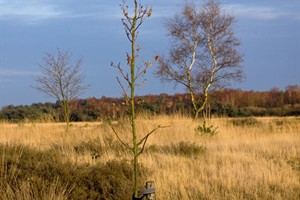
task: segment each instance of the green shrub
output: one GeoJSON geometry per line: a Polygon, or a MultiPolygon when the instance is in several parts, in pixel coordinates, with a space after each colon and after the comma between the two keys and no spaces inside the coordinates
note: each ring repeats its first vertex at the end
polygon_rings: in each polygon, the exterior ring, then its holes
{"type": "Polygon", "coordinates": [[[267,108],[254,106],[249,106],[244,109],[246,110],[251,114],[249,115],[260,116],[265,116],[267,113],[267,108]]]}
{"type": "Polygon", "coordinates": [[[198,126],[195,130],[196,133],[199,133],[204,136],[213,136],[217,134],[218,133],[217,131],[218,127],[214,127],[213,125],[207,126],[206,125],[206,121],[204,120],[202,125],[198,125],[198,126]]]}
{"type": "Polygon", "coordinates": [[[132,192],[132,184],[131,182],[133,175],[130,165],[125,161],[112,161],[102,166],[83,167],[76,170],[77,174],[72,177],[73,186],[74,188],[71,194],[70,199],[78,200],[83,199],[101,199],[105,200],[116,199],[127,199],[131,196],[132,192]]]}
{"type": "MultiPolygon", "coordinates": [[[[0,168],[0,198],[5,196],[9,199],[17,199],[17,195],[24,185],[30,185],[31,189],[29,193],[31,199],[45,199],[45,194],[53,193],[64,194],[66,199],[101,199],[105,200],[116,199],[128,199],[132,194],[132,180],[133,176],[131,164],[126,161],[111,161],[105,164],[99,164],[94,166],[82,165],[75,165],[68,162],[65,158],[58,154],[58,150],[40,151],[22,146],[16,146],[0,145],[0,155],[1,159],[0,168]],[[7,196],[8,190],[12,196],[7,196]],[[50,191],[55,186],[55,191],[50,191]]],[[[88,143],[83,143],[77,148],[99,148],[88,143]]],[[[143,180],[146,174],[144,168],[140,168],[143,180]]]]}

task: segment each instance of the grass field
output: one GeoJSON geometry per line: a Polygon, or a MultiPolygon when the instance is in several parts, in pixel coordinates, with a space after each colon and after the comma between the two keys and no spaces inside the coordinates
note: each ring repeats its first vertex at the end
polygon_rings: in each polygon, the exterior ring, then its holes
{"type": "MultiPolygon", "coordinates": [[[[236,119],[218,118],[209,120],[207,124],[218,128],[218,134],[214,136],[203,135],[195,130],[199,124],[186,117],[176,116],[167,117],[158,116],[138,118],[138,135],[142,136],[158,125],[169,125],[169,128],[160,129],[148,140],[146,148],[140,159],[142,177],[141,186],[147,180],[155,180],[156,190],[156,199],[160,200],[175,199],[295,199],[300,199],[300,118],[258,118],[236,119]]],[[[46,123],[13,124],[3,123],[0,126],[0,199],[51,199],[55,200],[64,199],[129,199],[132,192],[131,154],[120,144],[109,125],[101,123],[73,123],[68,134],[64,133],[64,124],[46,123]]],[[[113,125],[123,140],[130,142],[130,131],[129,124],[125,119],[113,125]]]]}

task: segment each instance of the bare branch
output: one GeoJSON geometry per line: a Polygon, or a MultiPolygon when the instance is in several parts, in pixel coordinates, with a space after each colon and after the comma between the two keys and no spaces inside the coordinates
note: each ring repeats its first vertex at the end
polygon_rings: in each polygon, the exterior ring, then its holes
{"type": "Polygon", "coordinates": [[[129,98],[125,89],[123,86],[123,85],[117,76],[116,78],[123,92],[123,95],[125,99],[126,103],[127,105],[129,101],[129,98]]]}
{"type": "Polygon", "coordinates": [[[110,123],[111,128],[119,141],[120,141],[123,146],[132,151],[133,151],[133,147],[131,147],[120,138],[117,132],[111,124],[110,123]]]}
{"type": "Polygon", "coordinates": [[[141,149],[137,155],[138,156],[143,153],[146,143],[150,135],[154,133],[155,131],[159,129],[171,127],[169,126],[162,126],[160,125],[158,126],[152,130],[143,138],[138,142],[140,143],[137,143],[137,146],[140,146],[142,143],[143,145],[141,149]]]}

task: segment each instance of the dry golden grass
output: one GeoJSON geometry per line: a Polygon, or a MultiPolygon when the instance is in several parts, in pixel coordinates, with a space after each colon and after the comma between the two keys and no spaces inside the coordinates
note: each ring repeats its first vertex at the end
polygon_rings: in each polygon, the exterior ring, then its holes
{"type": "MultiPolygon", "coordinates": [[[[300,118],[258,118],[247,121],[240,119],[229,119],[221,118],[208,120],[208,124],[218,128],[218,133],[215,137],[202,136],[194,130],[199,124],[186,117],[178,116],[168,117],[158,116],[138,118],[138,132],[141,137],[158,125],[170,125],[169,128],[160,129],[148,139],[146,151],[140,156],[140,163],[150,172],[147,179],[156,181],[156,199],[241,199],[300,199],[300,118]],[[194,155],[184,154],[182,155],[166,151],[166,147],[170,149],[181,142],[192,146],[204,147],[207,151],[194,155]]],[[[123,149],[108,125],[99,123],[74,123],[67,135],[64,131],[64,124],[0,124],[0,143],[12,145],[22,144],[43,151],[56,147],[64,157],[66,161],[70,161],[75,165],[87,164],[95,165],[117,159],[124,158],[130,162],[131,154],[123,149]],[[74,148],[84,142],[99,145],[105,149],[97,159],[93,159],[91,149],[87,149],[78,153],[74,148]]],[[[129,123],[124,120],[114,125],[123,140],[130,142],[130,132],[129,123]]]]}

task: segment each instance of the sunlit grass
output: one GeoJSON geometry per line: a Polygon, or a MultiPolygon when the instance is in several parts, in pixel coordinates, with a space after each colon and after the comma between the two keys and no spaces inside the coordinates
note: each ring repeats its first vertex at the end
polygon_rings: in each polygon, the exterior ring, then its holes
{"type": "MultiPolygon", "coordinates": [[[[149,139],[144,153],[140,158],[140,162],[144,169],[146,180],[154,180],[156,185],[156,199],[299,199],[300,189],[300,118],[267,118],[233,119],[220,118],[208,120],[207,124],[218,128],[218,134],[212,137],[201,136],[194,129],[203,122],[195,122],[183,116],[159,116],[153,117],[146,116],[138,118],[138,134],[141,138],[158,125],[169,125],[169,128],[160,129],[149,139]]],[[[51,152],[59,157],[61,162],[73,166],[103,166],[113,161],[121,161],[130,164],[132,158],[131,153],[124,148],[116,138],[109,125],[100,123],[73,123],[68,134],[64,132],[64,124],[39,123],[15,124],[0,124],[0,144],[2,149],[1,162],[1,177],[14,177],[19,171],[10,171],[10,175],[4,170],[7,163],[5,153],[9,147],[20,146],[24,148],[28,147],[37,152],[51,152]]],[[[65,183],[61,181],[64,177],[58,177],[51,182],[48,190],[43,191],[44,197],[50,199],[68,199],[72,193],[72,182],[65,183]],[[57,187],[64,184],[66,185],[60,189],[57,187]]],[[[34,189],[28,182],[24,182],[22,187],[14,188],[11,181],[7,181],[5,185],[0,185],[0,196],[11,190],[26,199],[31,199],[34,189]]],[[[120,136],[125,141],[130,143],[130,129],[128,121],[122,120],[114,125],[120,136]]],[[[23,151],[17,151],[13,154],[17,157],[21,155],[23,151]]],[[[5,199],[11,199],[6,194],[5,199]]]]}

